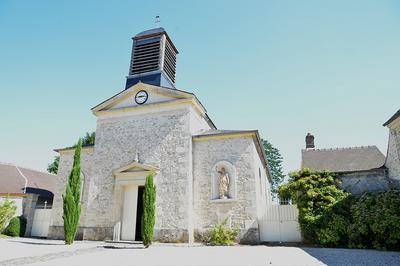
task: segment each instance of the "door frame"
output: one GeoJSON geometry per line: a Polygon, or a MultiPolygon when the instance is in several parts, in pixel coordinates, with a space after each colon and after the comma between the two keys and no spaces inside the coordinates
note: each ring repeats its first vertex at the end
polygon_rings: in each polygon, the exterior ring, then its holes
{"type": "MultiPolygon", "coordinates": [[[[134,225],[132,229],[134,238],[136,239],[135,233],[136,227],[136,223],[137,207],[138,199],[137,199],[139,187],[144,187],[147,176],[151,175],[156,176],[158,169],[153,166],[140,163],[135,161],[126,166],[117,169],[112,172],[115,178],[115,185],[123,190],[122,210],[119,217],[116,218],[114,229],[114,236],[122,237],[123,224],[122,224],[124,216],[125,200],[125,192],[128,187],[132,186],[136,187],[136,203],[132,207],[134,208],[133,213],[135,214],[134,225]]],[[[112,239],[115,241],[118,241],[122,239],[112,239]]],[[[133,241],[131,238],[127,241],[133,241]]]]}

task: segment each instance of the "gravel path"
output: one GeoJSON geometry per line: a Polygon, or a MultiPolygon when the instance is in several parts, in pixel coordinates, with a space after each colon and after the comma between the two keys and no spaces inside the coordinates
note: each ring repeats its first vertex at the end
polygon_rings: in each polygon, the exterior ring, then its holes
{"type": "Polygon", "coordinates": [[[154,266],[158,265],[175,266],[207,266],[212,265],[223,266],[227,265],[232,266],[284,265],[303,265],[307,266],[320,265],[400,265],[400,252],[387,252],[371,250],[334,249],[316,248],[249,246],[219,247],[202,246],[198,245],[190,247],[185,245],[163,244],[156,244],[145,250],[140,245],[117,245],[101,242],[77,242],[71,246],[65,246],[61,241],[45,240],[14,239],[7,241],[0,240],[0,266],[18,265],[49,266],[94,265],[98,266],[105,265],[116,265],[120,266],[127,265],[139,265],[154,266]],[[118,249],[108,248],[103,246],[114,247],[118,249]]]}
{"type": "Polygon", "coordinates": [[[301,248],[306,252],[313,257],[317,259],[325,264],[334,266],[338,265],[342,266],[365,265],[400,265],[400,252],[392,252],[372,250],[350,249],[344,249],[322,248],[301,248]]]}

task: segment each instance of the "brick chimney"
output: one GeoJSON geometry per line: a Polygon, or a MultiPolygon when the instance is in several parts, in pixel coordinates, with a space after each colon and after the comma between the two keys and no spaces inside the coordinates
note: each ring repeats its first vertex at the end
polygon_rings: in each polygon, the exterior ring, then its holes
{"type": "Polygon", "coordinates": [[[308,133],[307,134],[305,138],[306,144],[306,149],[315,149],[314,140],[314,136],[312,134],[308,133]]]}

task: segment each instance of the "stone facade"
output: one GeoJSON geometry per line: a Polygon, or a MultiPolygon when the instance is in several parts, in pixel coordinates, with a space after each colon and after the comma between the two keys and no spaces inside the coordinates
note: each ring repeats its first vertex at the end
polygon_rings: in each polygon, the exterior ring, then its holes
{"type": "Polygon", "coordinates": [[[399,182],[400,180],[400,117],[389,125],[388,124],[389,130],[389,134],[388,149],[386,162],[385,164],[388,169],[388,174],[389,178],[396,180],[399,182]]]}
{"type": "MultiPolygon", "coordinates": [[[[52,211],[52,218],[51,225],[49,229],[49,238],[63,239],[64,235],[63,228],[63,207],[62,209],[63,201],[62,196],[65,192],[66,185],[72,168],[74,154],[72,150],[69,150],[64,152],[60,152],[60,159],[55,192],[54,190],[54,195],[52,211]]],[[[89,193],[90,185],[92,174],[92,168],[93,148],[83,148],[81,154],[81,173],[82,184],[81,188],[82,208],[80,220],[80,225],[81,227],[85,226],[87,202],[89,202],[88,196],[92,193],[89,193]]],[[[82,234],[77,234],[79,239],[83,239],[78,235],[83,235],[83,231],[82,234]]]]}
{"type": "Polygon", "coordinates": [[[363,171],[348,173],[343,174],[343,173],[339,174],[342,183],[340,185],[342,189],[354,195],[361,195],[366,192],[372,192],[387,191],[391,186],[390,180],[387,176],[387,171],[386,167],[381,169],[375,169],[368,171],[363,171]]]}
{"type": "MultiPolygon", "coordinates": [[[[243,241],[258,242],[258,219],[262,216],[269,198],[267,194],[268,181],[265,163],[256,147],[257,140],[253,137],[227,137],[219,140],[195,141],[195,135],[213,128],[208,121],[208,117],[201,113],[201,106],[197,105],[193,96],[189,94],[190,101],[168,97],[176,96],[176,91],[139,83],[122,93],[131,94],[145,89],[153,99],[163,99],[159,104],[153,100],[148,106],[131,105],[119,100],[119,107],[105,107],[97,113],[96,141],[94,147],[82,149],[81,163],[83,176],[82,213],[78,238],[93,240],[112,239],[114,234],[114,228],[121,220],[123,215],[124,195],[123,186],[119,185],[114,171],[132,163],[139,154],[139,163],[151,166],[158,170],[155,176],[155,184],[157,188],[156,209],[155,240],[167,242],[193,242],[195,231],[208,230],[223,219],[230,218],[233,226],[241,227],[243,241]],[[235,183],[236,197],[225,202],[210,201],[212,167],[219,161],[229,161],[236,170],[237,176],[235,183]],[[160,97],[159,93],[173,95],[160,97]]],[[[49,234],[51,238],[62,238],[62,196],[73,163],[73,150],[60,150],[61,158],[53,207],[52,224],[49,234]]]]}
{"type": "Polygon", "coordinates": [[[227,218],[232,227],[239,227],[241,230],[241,240],[247,242],[259,242],[258,229],[255,234],[248,231],[258,228],[258,220],[261,219],[266,209],[266,205],[268,200],[266,196],[268,191],[269,184],[266,177],[265,172],[259,162],[260,161],[252,138],[213,139],[202,141],[201,138],[194,142],[193,164],[194,176],[194,226],[198,233],[211,230],[215,225],[222,222],[227,218]],[[214,199],[212,192],[212,180],[216,165],[221,161],[230,163],[235,170],[235,176],[231,176],[231,185],[235,191],[232,191],[232,198],[224,200],[214,199]]]}

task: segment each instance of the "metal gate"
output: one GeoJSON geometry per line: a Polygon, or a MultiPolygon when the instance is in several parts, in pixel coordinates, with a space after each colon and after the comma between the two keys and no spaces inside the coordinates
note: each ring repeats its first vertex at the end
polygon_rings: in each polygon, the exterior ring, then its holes
{"type": "Polygon", "coordinates": [[[266,242],[301,242],[301,235],[298,220],[298,210],[296,205],[273,205],[269,206],[263,219],[259,222],[260,230],[260,237],[261,241],[266,242]]]}
{"type": "Polygon", "coordinates": [[[35,209],[35,211],[32,225],[31,236],[36,237],[47,237],[48,235],[48,231],[50,223],[52,209],[35,209]]]}

